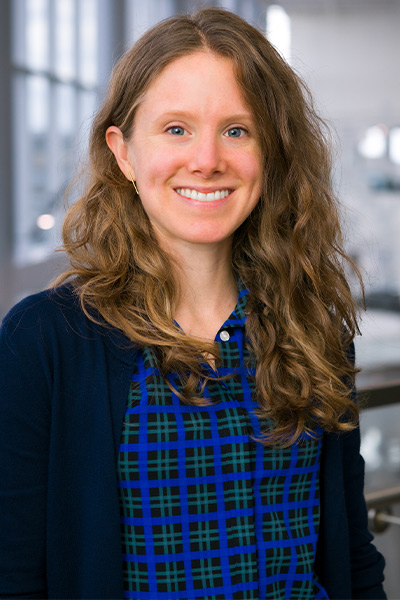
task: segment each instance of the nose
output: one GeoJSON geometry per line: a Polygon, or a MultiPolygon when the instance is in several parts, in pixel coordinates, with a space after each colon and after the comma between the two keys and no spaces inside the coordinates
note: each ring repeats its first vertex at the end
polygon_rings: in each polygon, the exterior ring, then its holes
{"type": "Polygon", "coordinates": [[[209,178],[217,174],[222,173],[226,170],[226,160],[222,141],[215,135],[211,133],[206,133],[200,136],[194,141],[190,150],[188,166],[192,173],[200,175],[205,178],[209,178]]]}

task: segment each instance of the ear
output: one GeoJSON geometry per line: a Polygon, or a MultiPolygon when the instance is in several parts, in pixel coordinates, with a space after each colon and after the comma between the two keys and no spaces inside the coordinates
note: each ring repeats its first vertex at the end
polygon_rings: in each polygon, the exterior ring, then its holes
{"type": "Polygon", "coordinates": [[[130,180],[132,175],[135,180],[135,173],[128,156],[128,147],[119,128],[115,126],[110,126],[106,131],[106,142],[108,146],[113,153],[121,170],[127,179],[130,180]]]}

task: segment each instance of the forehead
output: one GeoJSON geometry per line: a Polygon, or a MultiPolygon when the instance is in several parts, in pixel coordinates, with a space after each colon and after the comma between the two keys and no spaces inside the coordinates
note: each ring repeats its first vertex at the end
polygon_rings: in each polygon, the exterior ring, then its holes
{"type": "Polygon", "coordinates": [[[138,112],[144,117],[148,112],[174,110],[179,111],[192,110],[201,113],[207,111],[211,113],[216,110],[228,113],[240,112],[252,114],[245,100],[243,92],[238,82],[233,61],[229,58],[218,55],[209,51],[198,51],[178,58],[168,64],[153,81],[146,92],[138,108],[138,112]]]}

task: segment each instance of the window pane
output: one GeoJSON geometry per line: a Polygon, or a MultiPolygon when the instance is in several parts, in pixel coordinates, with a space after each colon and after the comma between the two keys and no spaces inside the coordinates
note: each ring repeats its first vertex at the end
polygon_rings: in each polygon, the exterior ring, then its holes
{"type": "Polygon", "coordinates": [[[49,67],[49,26],[48,17],[49,5],[48,0],[26,0],[26,27],[25,31],[26,39],[26,47],[25,62],[27,66],[33,69],[43,70],[49,67]]]}
{"type": "Polygon", "coordinates": [[[80,124],[78,140],[79,146],[78,152],[82,155],[83,161],[88,151],[88,142],[94,114],[97,107],[97,95],[95,92],[82,90],[79,94],[79,124],[80,124]]]}
{"type": "Polygon", "coordinates": [[[39,76],[28,76],[26,82],[26,87],[27,99],[26,97],[27,124],[28,134],[30,134],[38,139],[47,132],[49,124],[49,82],[45,77],[39,76]]]}
{"type": "Polygon", "coordinates": [[[80,50],[79,63],[79,76],[81,81],[87,85],[95,85],[97,81],[97,44],[98,40],[97,35],[98,30],[97,19],[97,0],[81,0],[79,4],[79,46],[80,50]]]}
{"type": "Polygon", "coordinates": [[[36,76],[27,77],[27,116],[26,155],[25,159],[27,168],[27,185],[24,206],[26,214],[25,224],[28,242],[30,246],[30,252],[35,252],[35,246],[42,245],[48,237],[48,233],[39,228],[36,220],[43,214],[48,213],[49,197],[48,191],[49,175],[49,124],[50,90],[49,82],[44,78],[36,76]]]}
{"type": "Polygon", "coordinates": [[[82,129],[81,134],[87,136],[89,132],[94,114],[97,107],[97,95],[95,92],[83,91],[80,94],[80,112],[79,119],[81,124],[82,129]]]}
{"type": "Polygon", "coordinates": [[[50,236],[49,231],[38,226],[38,220],[40,216],[49,212],[50,197],[48,189],[50,171],[49,154],[50,96],[50,84],[46,78],[39,76],[17,76],[16,90],[20,98],[16,130],[16,257],[19,262],[35,261],[43,257],[43,246],[48,244],[50,236]]]}
{"type": "Polygon", "coordinates": [[[76,75],[75,62],[76,58],[75,51],[76,46],[75,31],[75,4],[74,0],[54,0],[55,4],[55,72],[57,76],[68,79],[72,78],[76,75]]]}
{"type": "Polygon", "coordinates": [[[54,144],[54,157],[55,161],[51,187],[54,195],[54,202],[58,205],[58,199],[63,193],[69,180],[72,176],[74,171],[74,160],[75,154],[74,149],[76,129],[76,106],[77,102],[76,97],[77,93],[73,87],[69,85],[57,85],[55,91],[55,106],[56,108],[55,121],[56,126],[54,144]]]}

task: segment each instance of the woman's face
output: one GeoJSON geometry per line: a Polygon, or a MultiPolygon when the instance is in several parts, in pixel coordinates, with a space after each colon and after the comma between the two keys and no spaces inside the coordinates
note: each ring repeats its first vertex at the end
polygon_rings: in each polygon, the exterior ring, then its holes
{"type": "Polygon", "coordinates": [[[127,177],[129,168],[136,182],[143,206],[161,243],[172,249],[182,244],[230,244],[233,234],[253,210],[261,194],[262,182],[262,160],[258,137],[257,125],[236,80],[232,60],[204,51],[200,51],[175,60],[165,68],[149,88],[136,112],[131,139],[121,149],[119,157],[110,143],[121,168],[127,177]]]}

